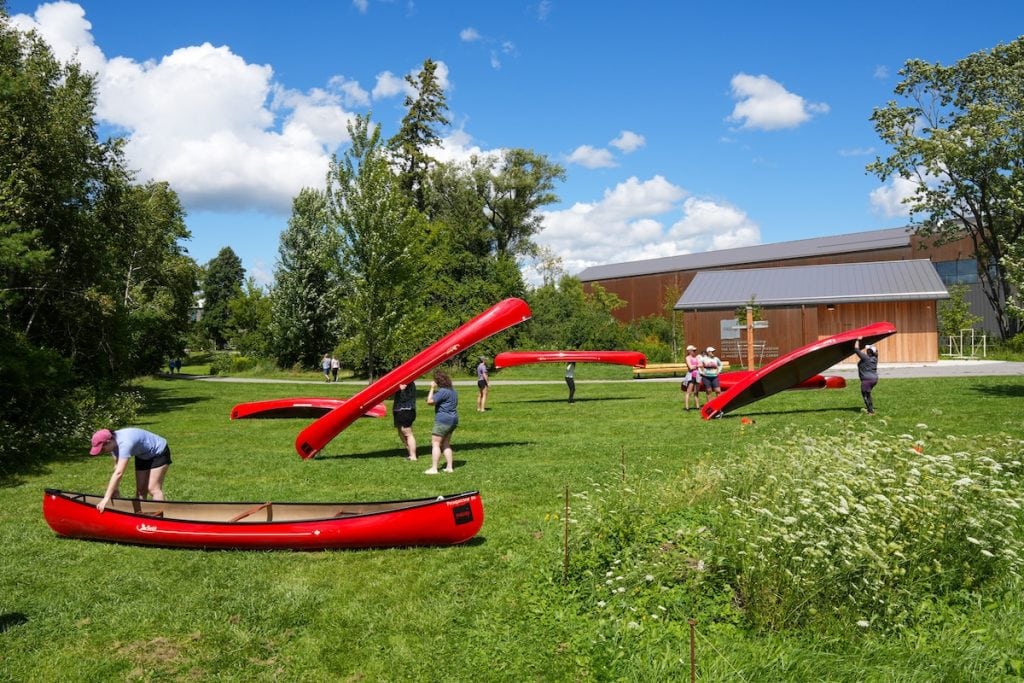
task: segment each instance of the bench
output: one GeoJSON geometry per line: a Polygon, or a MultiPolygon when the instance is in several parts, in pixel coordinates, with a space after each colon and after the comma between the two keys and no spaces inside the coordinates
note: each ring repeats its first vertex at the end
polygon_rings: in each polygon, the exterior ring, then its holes
{"type": "MultiPolygon", "coordinates": [[[[688,366],[684,363],[650,363],[643,367],[636,366],[632,367],[634,380],[648,376],[666,376],[679,377],[684,376],[688,371],[688,366]]],[[[729,361],[722,361],[722,370],[729,368],[729,361]]]]}

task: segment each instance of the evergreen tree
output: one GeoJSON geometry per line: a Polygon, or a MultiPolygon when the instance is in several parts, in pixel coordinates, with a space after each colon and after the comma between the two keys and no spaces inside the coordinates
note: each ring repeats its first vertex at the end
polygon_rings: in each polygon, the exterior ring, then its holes
{"type": "Polygon", "coordinates": [[[326,192],[304,187],[293,201],[292,215],[280,239],[278,264],[275,270],[275,285],[271,293],[271,353],[282,368],[298,365],[304,368],[317,367],[322,354],[333,350],[338,340],[339,314],[341,296],[337,273],[337,233],[328,223],[326,192]]]}
{"type": "Polygon", "coordinates": [[[425,195],[426,177],[434,161],[428,150],[441,142],[439,127],[448,126],[446,97],[437,76],[437,63],[426,59],[421,70],[414,75],[407,75],[405,79],[415,91],[415,96],[407,96],[404,103],[408,110],[402,121],[400,131],[387,143],[399,168],[401,188],[412,200],[416,209],[423,213],[426,204],[425,195]]]}
{"type": "Polygon", "coordinates": [[[230,311],[229,302],[240,294],[245,275],[241,260],[230,247],[223,247],[213,259],[206,265],[202,288],[204,303],[200,324],[207,338],[213,341],[217,349],[223,349],[227,340],[230,311]]]}

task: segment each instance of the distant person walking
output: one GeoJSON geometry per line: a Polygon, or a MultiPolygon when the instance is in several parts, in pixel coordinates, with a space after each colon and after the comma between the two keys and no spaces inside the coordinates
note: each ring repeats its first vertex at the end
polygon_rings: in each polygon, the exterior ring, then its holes
{"type": "Polygon", "coordinates": [[[878,370],[878,355],[876,346],[871,344],[864,346],[862,351],[860,346],[861,337],[854,342],[854,350],[859,359],[857,366],[858,374],[861,384],[861,393],[866,409],[867,414],[874,415],[872,392],[879,379],[878,370]]]}
{"type": "Polygon", "coordinates": [[[702,382],[701,380],[699,358],[696,347],[692,345],[686,347],[687,355],[685,359],[687,367],[687,372],[683,382],[685,410],[690,411],[690,401],[692,395],[696,408],[700,409],[699,393],[702,382]]]}
{"type": "Polygon", "coordinates": [[[565,375],[565,381],[569,390],[568,401],[569,405],[574,403],[575,385],[574,377],[575,369],[575,362],[570,362],[566,364],[565,375]]]}
{"type": "Polygon", "coordinates": [[[165,438],[143,429],[131,427],[115,430],[101,429],[92,434],[90,455],[95,456],[101,453],[111,453],[114,459],[114,469],[103,497],[96,507],[101,514],[114,497],[120,497],[119,487],[121,480],[131,458],[135,456],[136,498],[143,501],[149,497],[160,502],[165,499],[162,485],[168,468],[171,463],[171,451],[165,438]]]}
{"type": "Polygon", "coordinates": [[[330,382],[331,358],[330,354],[325,353],[321,361],[321,365],[323,374],[326,382],[330,382]]]}
{"type": "Polygon", "coordinates": [[[335,356],[331,356],[331,363],[330,367],[331,371],[332,381],[336,383],[338,381],[338,377],[340,366],[340,360],[335,356]]]}
{"type": "Polygon", "coordinates": [[[706,348],[705,354],[698,357],[699,371],[703,387],[709,400],[716,398],[720,390],[720,382],[718,376],[721,370],[721,362],[715,355],[716,348],[710,346],[706,348]]]}
{"type": "Polygon", "coordinates": [[[489,375],[485,359],[482,355],[479,359],[479,363],[476,369],[477,377],[478,394],[477,401],[477,412],[486,412],[486,405],[489,387],[489,375]]]}
{"type": "Polygon", "coordinates": [[[414,381],[407,384],[399,384],[399,390],[394,394],[392,411],[393,415],[393,422],[398,432],[399,437],[406,449],[408,461],[417,461],[416,450],[417,446],[415,437],[412,428],[416,418],[416,387],[414,381]]]}
{"type": "Polygon", "coordinates": [[[451,437],[458,425],[458,416],[457,411],[458,397],[450,378],[444,371],[436,370],[426,398],[427,405],[433,405],[435,409],[435,418],[431,433],[432,447],[432,466],[424,473],[429,474],[437,474],[440,458],[443,453],[446,463],[445,472],[453,472],[453,452],[451,446],[451,437]]]}

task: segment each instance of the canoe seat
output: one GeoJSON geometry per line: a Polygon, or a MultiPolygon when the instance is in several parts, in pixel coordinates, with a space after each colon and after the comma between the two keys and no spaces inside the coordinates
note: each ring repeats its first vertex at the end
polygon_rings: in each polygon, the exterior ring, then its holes
{"type": "Polygon", "coordinates": [[[271,502],[266,502],[254,507],[235,516],[228,521],[231,522],[236,522],[264,509],[270,508],[272,504],[271,502]]]}

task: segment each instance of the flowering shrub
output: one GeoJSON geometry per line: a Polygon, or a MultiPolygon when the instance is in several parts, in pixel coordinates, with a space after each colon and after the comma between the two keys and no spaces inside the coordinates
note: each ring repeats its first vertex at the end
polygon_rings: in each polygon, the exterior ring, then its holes
{"type": "Polygon", "coordinates": [[[574,493],[571,508],[571,538],[567,580],[580,613],[599,620],[599,636],[606,645],[662,637],[692,617],[718,628],[745,624],[757,629],[776,630],[809,626],[892,630],[929,618],[926,612],[936,599],[954,602],[1010,576],[1019,576],[1024,565],[1024,489],[1021,484],[1023,441],[997,434],[984,441],[937,435],[920,423],[913,434],[893,435],[840,423],[835,432],[821,436],[797,436],[780,443],[758,443],[740,461],[666,480],[663,473],[628,481],[590,482],[588,490],[574,493]]]}
{"type": "Polygon", "coordinates": [[[1019,576],[1024,562],[1024,494],[1020,456],[1024,442],[1002,435],[985,444],[932,434],[925,424],[917,424],[918,434],[886,435],[875,429],[841,429],[832,435],[799,438],[787,443],[761,445],[751,459],[723,468],[727,499],[715,512],[714,566],[734,585],[747,616],[757,628],[781,628],[802,625],[826,615],[863,627],[894,627],[913,620],[916,607],[937,595],[950,597],[1010,574],[1019,576]]]}

